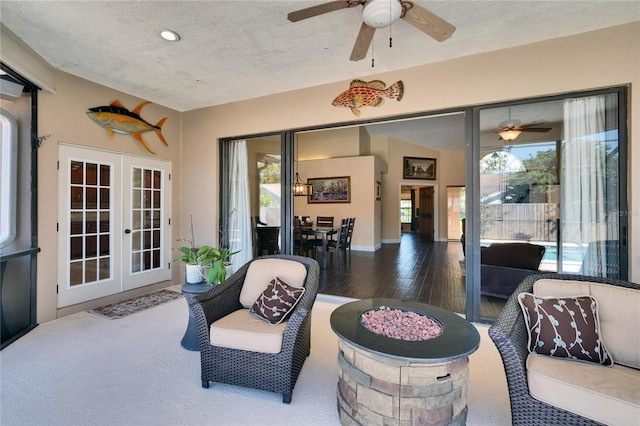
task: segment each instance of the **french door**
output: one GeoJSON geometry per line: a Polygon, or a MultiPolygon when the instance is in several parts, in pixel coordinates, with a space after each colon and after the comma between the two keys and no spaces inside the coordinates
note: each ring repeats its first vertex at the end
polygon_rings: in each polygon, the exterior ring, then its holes
{"type": "Polygon", "coordinates": [[[59,224],[58,233],[58,307],[64,307],[170,279],[169,224],[171,162],[65,145],[59,145],[59,191],[60,197],[58,211],[59,224]]]}

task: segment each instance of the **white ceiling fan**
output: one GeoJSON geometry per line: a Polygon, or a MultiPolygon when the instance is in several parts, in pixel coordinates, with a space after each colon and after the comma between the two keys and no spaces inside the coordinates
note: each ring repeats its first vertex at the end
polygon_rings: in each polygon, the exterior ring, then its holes
{"type": "Polygon", "coordinates": [[[387,27],[399,19],[403,19],[416,28],[440,42],[446,40],[454,33],[456,28],[451,24],[424,8],[408,0],[337,0],[288,13],[288,21],[295,22],[337,10],[363,5],[363,21],[351,54],[350,60],[357,61],[365,58],[376,29],[387,27]]]}

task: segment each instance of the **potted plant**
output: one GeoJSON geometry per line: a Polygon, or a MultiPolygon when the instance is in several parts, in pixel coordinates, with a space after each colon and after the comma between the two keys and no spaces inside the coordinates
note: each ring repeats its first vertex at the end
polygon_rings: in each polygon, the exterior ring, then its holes
{"type": "Polygon", "coordinates": [[[230,257],[239,251],[232,252],[227,248],[223,248],[219,249],[215,248],[210,248],[214,256],[206,273],[206,279],[207,283],[215,285],[223,282],[227,275],[229,266],[231,266],[229,261],[230,257]]]}
{"type": "MultiPolygon", "coordinates": [[[[191,239],[177,240],[187,242],[189,246],[183,246],[176,249],[182,254],[173,260],[175,262],[181,262],[185,263],[187,274],[186,282],[190,284],[199,283],[205,281],[209,284],[216,285],[223,282],[228,274],[232,273],[232,265],[230,261],[231,256],[232,256],[240,251],[232,252],[227,248],[215,248],[206,245],[200,248],[196,249],[193,243],[193,222],[191,222],[191,239]]],[[[229,215],[224,226],[220,230],[220,246],[226,237],[226,231],[228,227],[228,221],[235,208],[229,215]]]]}
{"type": "Polygon", "coordinates": [[[182,262],[185,264],[186,272],[186,282],[189,284],[202,283],[205,279],[204,268],[212,264],[218,257],[217,249],[212,248],[206,245],[197,249],[193,247],[193,242],[188,240],[190,246],[183,246],[176,249],[181,255],[173,259],[173,262],[182,262]]]}

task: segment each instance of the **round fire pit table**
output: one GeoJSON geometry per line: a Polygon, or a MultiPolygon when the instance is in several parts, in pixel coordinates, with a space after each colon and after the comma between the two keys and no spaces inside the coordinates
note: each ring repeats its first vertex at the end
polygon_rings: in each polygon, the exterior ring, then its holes
{"type": "Polygon", "coordinates": [[[338,368],[338,411],[343,425],[359,424],[374,425],[400,424],[421,425],[465,425],[467,416],[468,356],[478,349],[480,341],[479,333],[473,325],[462,317],[451,312],[431,305],[406,300],[381,298],[359,300],[339,306],[331,315],[330,324],[339,339],[338,368]],[[411,341],[386,337],[368,330],[362,323],[361,317],[363,313],[382,306],[401,311],[410,311],[429,317],[442,327],[441,335],[428,340],[411,341]]]}

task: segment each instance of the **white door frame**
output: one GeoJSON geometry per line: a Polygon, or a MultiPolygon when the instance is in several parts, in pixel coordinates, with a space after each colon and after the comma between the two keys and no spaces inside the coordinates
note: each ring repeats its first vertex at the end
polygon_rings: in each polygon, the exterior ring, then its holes
{"type": "MultiPolygon", "coordinates": [[[[59,147],[58,196],[58,308],[64,307],[170,279],[170,205],[170,185],[171,161],[161,160],[60,143],[59,147]],[[149,271],[131,272],[131,234],[124,232],[131,224],[130,205],[131,189],[131,165],[151,169],[155,167],[162,171],[162,186],[161,207],[158,212],[161,218],[159,232],[161,236],[159,267],[149,271]],[[70,168],[73,161],[83,163],[104,165],[110,168],[108,185],[101,181],[97,189],[88,183],[82,190],[75,185],[76,192],[95,190],[100,194],[99,201],[103,200],[102,191],[108,191],[108,208],[104,202],[98,203],[98,211],[82,202],[72,204],[71,175],[70,168]],[[82,229],[71,229],[72,215],[78,215],[81,221],[92,214],[96,218],[98,231],[82,229]],[[72,262],[71,235],[78,235],[81,257],[75,256],[77,263],[72,262]],[[90,238],[99,247],[95,250],[97,259],[91,260],[92,255],[86,256],[90,238]],[[101,219],[103,214],[108,216],[107,229],[101,219]]],[[[82,221],[79,228],[85,228],[82,221]]]]}

